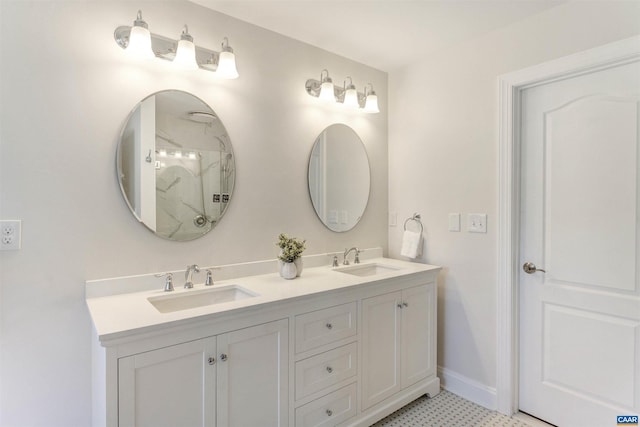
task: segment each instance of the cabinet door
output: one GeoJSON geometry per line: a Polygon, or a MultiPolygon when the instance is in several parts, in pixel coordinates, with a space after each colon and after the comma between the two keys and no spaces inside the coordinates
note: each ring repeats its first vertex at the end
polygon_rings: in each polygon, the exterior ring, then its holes
{"type": "Polygon", "coordinates": [[[288,320],[281,320],[224,334],[217,337],[218,354],[217,377],[218,396],[217,419],[218,426],[267,427],[288,426],[288,353],[288,320]]]}
{"type": "Polygon", "coordinates": [[[436,366],[435,359],[435,324],[436,320],[435,313],[435,286],[431,284],[404,290],[402,294],[403,307],[401,311],[402,338],[401,345],[401,383],[403,388],[413,384],[435,373],[436,366]]]}
{"type": "Polygon", "coordinates": [[[209,358],[216,355],[214,338],[195,341],[147,352],[119,359],[118,366],[118,383],[119,427],[154,427],[165,426],[202,427],[215,425],[215,367],[209,364],[209,358]]]}
{"type": "Polygon", "coordinates": [[[395,292],[362,300],[362,408],[366,409],[399,391],[401,386],[399,374],[399,359],[400,355],[399,348],[400,318],[401,292],[395,292]]]}

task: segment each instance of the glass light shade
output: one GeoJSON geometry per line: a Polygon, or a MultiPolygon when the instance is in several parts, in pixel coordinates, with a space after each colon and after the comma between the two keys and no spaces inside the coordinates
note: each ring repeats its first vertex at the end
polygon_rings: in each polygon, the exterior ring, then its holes
{"type": "Polygon", "coordinates": [[[233,52],[226,51],[222,51],[219,55],[218,66],[216,71],[216,75],[222,78],[227,79],[235,79],[239,77],[237,69],[236,70],[235,56],[233,52]]]}
{"type": "Polygon", "coordinates": [[[322,101],[333,103],[335,102],[334,86],[332,82],[328,81],[326,81],[321,84],[321,87],[319,97],[322,101]]]}
{"type": "Polygon", "coordinates": [[[150,59],[156,57],[152,49],[150,30],[141,26],[134,25],[131,29],[129,37],[129,41],[126,50],[127,53],[141,59],[150,59]]]}
{"type": "Polygon", "coordinates": [[[363,111],[366,113],[379,113],[378,103],[377,99],[377,95],[373,94],[369,94],[366,99],[365,105],[363,111]]]}
{"type": "Polygon", "coordinates": [[[358,96],[357,93],[356,89],[350,89],[352,88],[345,90],[344,102],[344,106],[348,108],[353,109],[359,108],[358,96]]]}
{"type": "Polygon", "coordinates": [[[189,70],[195,70],[199,68],[196,59],[195,45],[192,41],[181,39],[178,43],[178,45],[175,57],[173,63],[177,66],[182,69],[189,70]]]}

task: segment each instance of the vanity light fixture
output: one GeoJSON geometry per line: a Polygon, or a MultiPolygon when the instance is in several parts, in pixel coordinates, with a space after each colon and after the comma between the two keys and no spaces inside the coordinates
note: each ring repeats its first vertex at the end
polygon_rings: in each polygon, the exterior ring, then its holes
{"type": "Polygon", "coordinates": [[[323,69],[321,72],[320,81],[320,91],[318,97],[325,102],[334,103],[336,102],[334,86],[332,80],[329,76],[329,73],[327,69],[323,69]],[[324,78],[322,77],[326,71],[326,75],[324,78]]]}
{"type": "Polygon", "coordinates": [[[362,112],[369,113],[379,113],[378,103],[376,94],[371,83],[367,83],[369,84],[365,86],[365,104],[362,112]],[[371,87],[371,91],[366,91],[369,86],[371,87]]]}
{"type": "Polygon", "coordinates": [[[228,38],[224,36],[223,42],[221,46],[222,50],[219,55],[217,70],[216,74],[221,78],[230,79],[236,79],[239,75],[236,68],[235,55],[232,48],[229,45],[228,38]]]}
{"type": "Polygon", "coordinates": [[[139,10],[135,21],[134,21],[130,31],[129,42],[126,48],[126,52],[135,57],[142,59],[150,59],[156,57],[152,49],[151,34],[148,29],[148,25],[142,18],[142,12],[139,10]]]}
{"type": "Polygon", "coordinates": [[[360,107],[358,99],[358,94],[355,85],[353,85],[352,78],[348,76],[347,79],[349,79],[350,83],[347,87],[346,83],[346,79],[343,87],[344,92],[344,96],[343,103],[346,108],[356,109],[360,107]]]}
{"type": "Polygon", "coordinates": [[[366,86],[364,93],[358,93],[351,77],[347,77],[349,83],[348,85],[345,79],[343,87],[334,86],[327,70],[323,69],[321,73],[320,80],[310,79],[306,80],[305,89],[309,95],[333,103],[341,103],[344,107],[368,113],[379,113],[376,93],[373,91],[373,87],[371,83],[366,86]]]}
{"type": "Polygon", "coordinates": [[[193,37],[189,34],[187,25],[185,24],[181,34],[180,40],[178,42],[176,53],[173,62],[179,68],[187,70],[197,70],[199,67],[196,60],[195,44],[193,42],[193,37]]]}
{"type": "Polygon", "coordinates": [[[221,53],[195,45],[186,24],[178,41],[157,34],[149,33],[148,25],[142,18],[142,12],[138,11],[137,17],[132,26],[121,26],[116,28],[114,32],[114,38],[117,44],[128,53],[139,58],[158,58],[174,62],[177,67],[184,69],[201,69],[214,72],[221,79],[234,79],[238,77],[234,53],[226,36],[223,41],[221,53]]]}

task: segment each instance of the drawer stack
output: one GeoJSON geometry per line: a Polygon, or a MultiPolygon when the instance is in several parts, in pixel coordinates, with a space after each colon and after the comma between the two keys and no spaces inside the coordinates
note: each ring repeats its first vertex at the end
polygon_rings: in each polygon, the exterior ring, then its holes
{"type": "Polygon", "coordinates": [[[315,426],[333,426],[356,415],[357,371],[357,302],[352,302],[295,316],[295,346],[296,352],[295,375],[295,425],[308,427],[315,426]]]}

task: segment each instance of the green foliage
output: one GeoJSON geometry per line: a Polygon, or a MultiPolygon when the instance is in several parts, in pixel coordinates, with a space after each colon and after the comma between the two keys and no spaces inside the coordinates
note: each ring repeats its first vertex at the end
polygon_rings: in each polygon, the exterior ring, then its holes
{"type": "Polygon", "coordinates": [[[286,234],[282,233],[278,237],[278,242],[275,243],[282,251],[278,257],[278,259],[284,262],[292,262],[299,258],[304,250],[306,249],[305,244],[307,240],[300,240],[294,237],[288,237],[286,234]]]}

